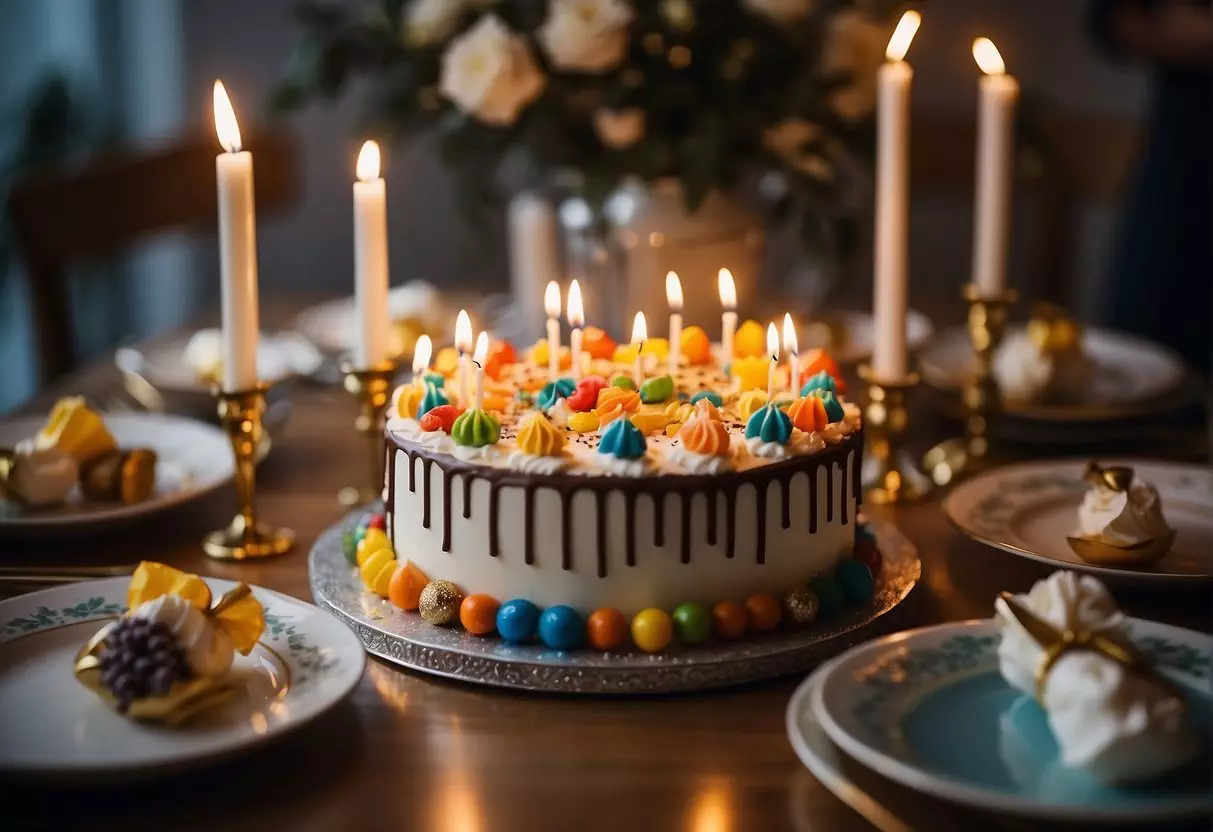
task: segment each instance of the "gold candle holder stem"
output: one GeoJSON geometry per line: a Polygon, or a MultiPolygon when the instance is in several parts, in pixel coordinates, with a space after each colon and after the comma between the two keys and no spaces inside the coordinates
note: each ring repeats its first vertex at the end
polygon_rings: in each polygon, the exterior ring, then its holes
{"type": "Polygon", "coordinates": [[[354,428],[363,436],[368,456],[368,483],[363,486],[345,486],[337,493],[340,504],[350,507],[367,504],[380,498],[384,481],[385,454],[383,433],[384,413],[389,401],[397,367],[395,362],[389,360],[367,368],[356,368],[351,365],[342,366],[345,389],[355,396],[359,409],[354,428]]]}
{"type": "Polygon", "coordinates": [[[930,484],[903,445],[909,419],[909,411],[906,404],[907,397],[919,383],[918,375],[911,373],[903,378],[894,380],[878,378],[868,365],[859,367],[859,376],[867,385],[867,403],[864,413],[864,428],[866,439],[864,471],[865,498],[877,504],[898,504],[920,499],[929,491],[930,484]]]}
{"type": "Polygon", "coordinates": [[[973,372],[966,380],[961,392],[964,415],[964,436],[947,440],[931,449],[924,457],[924,465],[937,485],[943,485],[981,469],[988,463],[990,421],[1001,409],[1001,397],[993,372],[993,361],[1003,338],[1009,310],[1019,298],[1015,290],[1006,290],[996,295],[983,295],[975,284],[969,283],[962,288],[962,295],[969,307],[966,325],[974,353],[973,372]]]}
{"type": "Polygon", "coordinates": [[[238,391],[217,391],[219,413],[222,425],[229,437],[235,458],[235,484],[239,511],[229,525],[206,536],[203,542],[203,550],[208,556],[223,560],[242,560],[284,554],[293,546],[294,534],[288,529],[274,529],[258,522],[255,507],[256,483],[256,452],[263,433],[262,417],[265,410],[266,386],[259,385],[251,389],[238,391]]]}

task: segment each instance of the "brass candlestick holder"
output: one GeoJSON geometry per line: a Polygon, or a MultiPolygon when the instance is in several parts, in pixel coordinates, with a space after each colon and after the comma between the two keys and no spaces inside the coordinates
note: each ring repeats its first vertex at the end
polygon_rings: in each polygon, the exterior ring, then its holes
{"type": "Polygon", "coordinates": [[[982,469],[988,464],[990,419],[1001,409],[1000,393],[992,371],[994,357],[1003,337],[1009,309],[1018,299],[1018,293],[1011,289],[991,296],[981,294],[976,285],[971,283],[962,287],[962,294],[969,307],[967,326],[975,357],[974,370],[962,388],[962,402],[964,410],[964,436],[949,439],[932,448],[924,457],[924,466],[935,483],[942,486],[982,469]]]}
{"type": "Polygon", "coordinates": [[[359,414],[355,421],[355,429],[365,437],[368,454],[368,483],[363,486],[345,486],[338,493],[338,501],[348,507],[367,504],[381,497],[384,481],[385,450],[383,431],[383,415],[389,401],[398,364],[389,359],[379,364],[365,368],[356,368],[348,364],[342,366],[345,389],[356,397],[359,407],[359,414]]]}
{"type": "Polygon", "coordinates": [[[930,490],[930,483],[918,468],[914,458],[903,448],[903,441],[908,422],[907,396],[919,383],[918,375],[911,373],[902,379],[892,380],[878,378],[869,366],[863,364],[858,371],[861,378],[867,385],[867,403],[864,413],[864,426],[866,441],[864,472],[865,498],[877,504],[897,504],[920,499],[930,490]]]}
{"type": "Polygon", "coordinates": [[[275,529],[257,522],[255,506],[255,479],[256,451],[263,432],[262,417],[265,410],[266,385],[260,384],[251,389],[239,391],[217,390],[219,416],[231,442],[235,458],[235,480],[239,511],[227,527],[207,535],[203,542],[203,550],[208,556],[223,560],[243,560],[284,554],[293,546],[294,533],[288,529],[275,529]]]}

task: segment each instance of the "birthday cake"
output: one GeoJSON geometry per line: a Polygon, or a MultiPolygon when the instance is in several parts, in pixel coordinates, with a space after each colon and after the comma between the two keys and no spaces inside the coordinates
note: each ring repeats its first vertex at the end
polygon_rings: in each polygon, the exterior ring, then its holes
{"type": "Polygon", "coordinates": [[[868,565],[855,559],[862,441],[859,409],[845,400],[837,368],[820,350],[785,368],[763,353],[759,325],[756,350],[747,323],[737,334],[737,355],[726,375],[701,329],[683,330],[678,359],[670,362],[662,341],[616,348],[601,332],[587,332],[585,361],[580,374],[564,368],[551,377],[543,340],[521,361],[508,344],[479,345],[477,380],[469,383],[467,364],[443,350],[433,370],[395,390],[386,418],[385,517],[370,519],[348,543],[369,590],[438,624],[461,623],[470,633],[499,635],[509,642],[536,638],[554,647],[620,648],[628,635],[641,650],[663,649],[675,635],[688,642],[778,627],[782,619],[801,623],[837,613],[845,603],[871,597],[874,545],[864,529],[868,565]]]}

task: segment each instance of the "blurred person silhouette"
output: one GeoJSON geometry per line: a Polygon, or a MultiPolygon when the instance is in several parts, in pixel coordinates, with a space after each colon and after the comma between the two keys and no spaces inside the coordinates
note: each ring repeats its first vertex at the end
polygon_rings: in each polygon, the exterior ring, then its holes
{"type": "Polygon", "coordinates": [[[1140,156],[1126,191],[1111,262],[1112,320],[1114,327],[1134,332],[1173,347],[1208,377],[1213,356],[1213,11],[1210,0],[1094,0],[1089,8],[1089,28],[1098,44],[1116,58],[1141,63],[1150,69],[1152,89],[1140,156]]]}

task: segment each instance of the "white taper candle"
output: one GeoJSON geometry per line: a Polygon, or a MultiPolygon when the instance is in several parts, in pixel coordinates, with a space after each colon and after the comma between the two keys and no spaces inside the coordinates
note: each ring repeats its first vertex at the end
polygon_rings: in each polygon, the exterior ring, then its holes
{"type": "Polygon", "coordinates": [[[362,368],[378,365],[389,357],[389,330],[388,289],[389,281],[386,196],[385,182],[380,176],[380,151],[377,142],[367,140],[362,147],[356,165],[357,181],[353,184],[355,296],[359,334],[355,350],[355,365],[362,368]]]}
{"type": "Polygon", "coordinates": [[[976,157],[976,190],[972,278],[982,296],[996,296],[1005,291],[1007,255],[1011,218],[1015,123],[1019,86],[1016,80],[1005,73],[1005,65],[995,45],[988,38],[978,38],[973,45],[973,56],[984,74],[979,87],[978,145],[976,157]]]}

